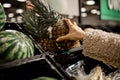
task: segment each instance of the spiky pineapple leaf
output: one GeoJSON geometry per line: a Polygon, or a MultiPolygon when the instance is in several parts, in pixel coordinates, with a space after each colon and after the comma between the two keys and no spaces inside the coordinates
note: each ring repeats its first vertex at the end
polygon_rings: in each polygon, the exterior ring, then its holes
{"type": "Polygon", "coordinates": [[[45,0],[30,0],[34,6],[34,11],[40,15],[44,17],[43,18],[51,20],[51,19],[55,21],[56,21],[61,18],[61,15],[52,9],[53,8],[49,6],[45,0]]]}
{"type": "Polygon", "coordinates": [[[37,27],[38,23],[36,21],[36,16],[34,15],[35,14],[30,11],[26,11],[23,15],[22,13],[23,21],[24,21],[26,25],[25,28],[30,34],[34,34],[34,36],[38,36],[37,33],[36,29],[37,31],[37,27]]]}
{"type": "Polygon", "coordinates": [[[48,35],[47,31],[48,27],[52,26],[53,25],[58,21],[63,18],[62,15],[53,10],[47,3],[47,2],[44,1],[46,0],[30,0],[31,2],[34,6],[34,10],[30,11],[31,10],[26,10],[22,16],[23,16],[23,21],[25,22],[26,26],[27,27],[25,27],[28,32],[35,37],[42,37],[46,35],[47,33],[48,35]]]}

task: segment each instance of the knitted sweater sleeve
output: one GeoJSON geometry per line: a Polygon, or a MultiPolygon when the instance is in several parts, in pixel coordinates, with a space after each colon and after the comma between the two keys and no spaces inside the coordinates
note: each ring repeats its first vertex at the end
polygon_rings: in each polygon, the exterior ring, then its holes
{"type": "Polygon", "coordinates": [[[103,32],[105,31],[99,30],[95,30],[91,29],[91,30],[86,31],[85,35],[86,33],[86,35],[83,40],[83,53],[84,55],[92,58],[103,62],[103,63],[111,65],[116,68],[120,68],[120,35],[113,33],[103,32]]]}

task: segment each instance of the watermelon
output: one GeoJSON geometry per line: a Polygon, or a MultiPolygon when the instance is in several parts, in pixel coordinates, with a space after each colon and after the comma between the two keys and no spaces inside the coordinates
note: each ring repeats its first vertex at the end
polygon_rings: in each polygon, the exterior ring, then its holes
{"type": "Polygon", "coordinates": [[[2,63],[18,59],[22,59],[34,56],[34,46],[30,38],[26,35],[21,32],[14,30],[4,30],[6,31],[1,31],[0,34],[0,63],[2,63]]]}
{"type": "Polygon", "coordinates": [[[51,77],[41,76],[43,77],[39,77],[31,80],[58,80],[58,79],[51,77]]]}
{"type": "Polygon", "coordinates": [[[0,5],[0,31],[2,29],[6,21],[6,16],[3,8],[1,2],[0,5]]]}

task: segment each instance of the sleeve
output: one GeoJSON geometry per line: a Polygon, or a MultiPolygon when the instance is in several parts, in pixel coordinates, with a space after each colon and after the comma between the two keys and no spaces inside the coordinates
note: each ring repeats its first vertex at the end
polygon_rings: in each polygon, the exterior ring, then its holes
{"type": "Polygon", "coordinates": [[[120,35],[113,33],[109,33],[101,30],[97,30],[91,29],[87,31],[86,31],[85,35],[86,34],[83,40],[83,53],[84,55],[89,57],[103,62],[103,63],[111,65],[116,68],[120,68],[120,35]]]}

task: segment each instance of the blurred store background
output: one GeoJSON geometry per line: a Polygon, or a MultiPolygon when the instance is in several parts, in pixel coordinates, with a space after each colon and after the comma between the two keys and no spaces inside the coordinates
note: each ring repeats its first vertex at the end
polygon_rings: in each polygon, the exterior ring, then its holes
{"type": "Polygon", "coordinates": [[[24,12],[25,6],[25,1],[27,0],[0,0],[0,1],[2,4],[5,10],[6,15],[7,19],[7,22],[15,22],[22,23],[23,21],[22,22],[22,17],[19,15],[22,14],[24,12]]]}
{"type": "MultiPolygon", "coordinates": [[[[98,26],[118,26],[120,25],[120,21],[119,20],[109,19],[107,20],[101,19],[101,9],[104,9],[100,7],[102,6],[101,5],[100,2],[103,1],[116,1],[114,0],[47,0],[49,4],[51,4],[54,9],[64,15],[72,20],[73,20],[81,24],[89,25],[98,26]]],[[[4,8],[6,13],[7,19],[8,22],[12,22],[23,23],[22,19],[23,18],[19,15],[24,12],[25,8],[25,1],[27,0],[0,0],[0,1],[2,4],[4,8]]],[[[120,0],[115,0],[118,1],[120,0]]]]}

